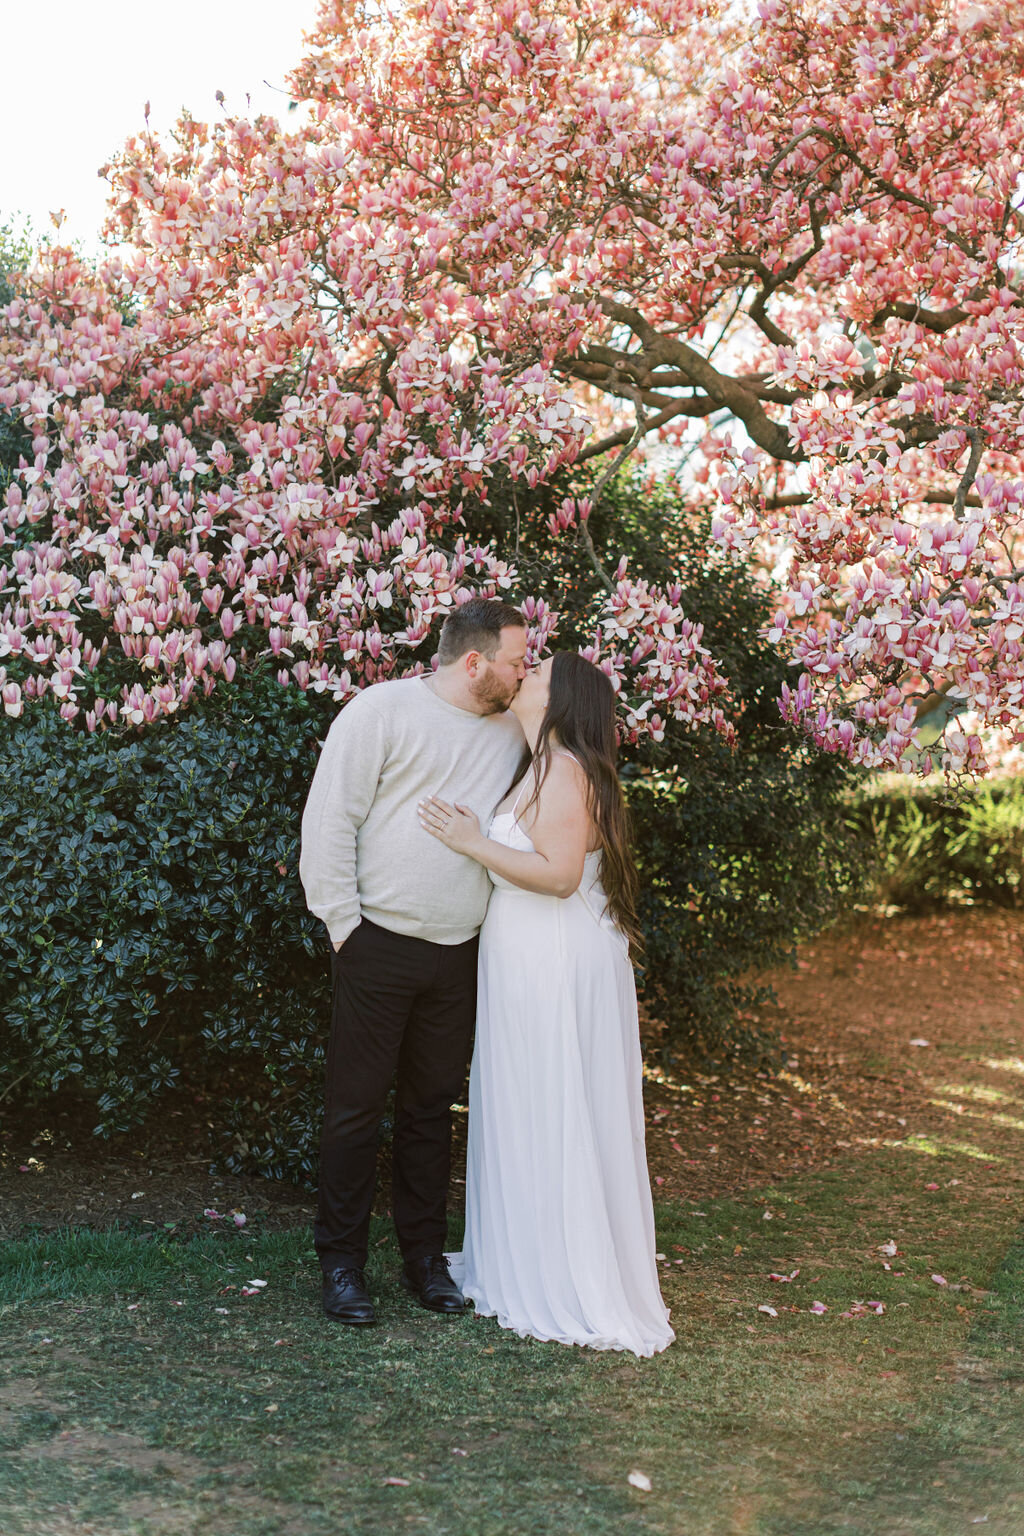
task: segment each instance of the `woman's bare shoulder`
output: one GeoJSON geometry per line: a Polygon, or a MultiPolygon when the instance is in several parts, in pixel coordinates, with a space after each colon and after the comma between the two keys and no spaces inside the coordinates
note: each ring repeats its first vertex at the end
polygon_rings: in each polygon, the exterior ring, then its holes
{"type": "Polygon", "coordinates": [[[587,781],[586,771],[576,758],[563,750],[556,750],[552,754],[550,763],[541,793],[550,787],[552,798],[564,799],[570,797],[586,799],[587,781]]]}

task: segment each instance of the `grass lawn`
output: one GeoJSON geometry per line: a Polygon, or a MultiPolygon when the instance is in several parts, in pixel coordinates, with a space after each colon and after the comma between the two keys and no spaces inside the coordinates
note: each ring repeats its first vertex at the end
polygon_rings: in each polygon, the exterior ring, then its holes
{"type": "Polygon", "coordinates": [[[643,1532],[801,1536],[945,1535],[979,1523],[1001,1532],[1024,1533],[1024,1247],[1018,1232],[1017,1186],[1005,1161],[1006,1127],[989,1126],[1004,1151],[915,1145],[891,1148],[730,1201],[659,1206],[664,1288],[680,1338],[652,1362],[519,1340],[485,1319],[438,1319],[417,1309],[396,1284],[397,1253],[385,1228],[376,1230],[371,1270],[383,1320],[373,1331],[338,1329],[317,1315],[318,1285],[305,1233],[244,1233],[179,1241],[124,1231],[67,1233],[6,1244],[0,1252],[0,1450],[0,1504],[4,1536],[197,1532],[217,1536],[417,1531],[465,1536],[643,1532]],[[632,1470],[650,1478],[649,1493],[628,1484],[632,1470]],[[247,1297],[239,1289],[255,1278],[268,1282],[247,1297]],[[884,1305],[858,1315],[854,1302],[884,1305]]]}
{"type": "MultiPolygon", "coordinates": [[[[0,1536],[444,1536],[947,1536],[976,1529],[1024,1536],[1024,965],[1018,919],[972,914],[865,928],[818,944],[781,990],[801,1059],[775,1096],[710,1078],[699,1095],[661,1083],[650,1095],[652,1161],[666,1176],[657,1209],[663,1285],[679,1341],[651,1362],[519,1340],[485,1319],[439,1319],[418,1309],[397,1284],[398,1255],[388,1226],[375,1228],[370,1272],[381,1319],[375,1330],[350,1331],[324,1321],[308,1234],[266,1214],[240,1231],[163,1230],[156,1209],[123,1202],[120,1228],[31,1232],[0,1245],[0,1536]],[[736,1177],[782,1150],[796,1157],[784,1173],[736,1177]],[[712,1154],[728,1152],[734,1142],[732,1183],[712,1154]],[[702,1187],[743,1193],[693,1201],[702,1187]],[[631,1472],[650,1479],[650,1491],[629,1485],[631,1472]]],[[[50,1175],[12,1174],[4,1187],[45,1219],[46,1198],[79,1208],[50,1175]]],[[[94,1177],[80,1199],[116,1210],[94,1177]]]]}

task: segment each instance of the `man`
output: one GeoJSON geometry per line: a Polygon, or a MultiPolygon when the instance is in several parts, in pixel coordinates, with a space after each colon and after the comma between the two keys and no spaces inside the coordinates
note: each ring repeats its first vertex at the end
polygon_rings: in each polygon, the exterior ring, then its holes
{"type": "Polygon", "coordinates": [[[375,1315],[364,1277],[379,1125],[390,1086],[397,1075],[393,1160],[393,1212],[403,1259],[403,1280],[426,1308],[443,1313],[462,1312],[466,1306],[444,1259],[452,1102],[463,1086],[475,1015],[477,939],[491,889],[484,869],[422,831],[416,805],[430,793],[473,808],[484,825],[514,778],[526,747],[517,720],[507,712],[525,674],[526,634],[523,615],[500,600],[471,599],[450,613],[441,630],[437,669],[432,675],[380,683],[355,696],[333,723],[321,755],[303,816],[300,872],[309,908],[326,923],[333,947],[333,994],[315,1243],[324,1275],[323,1304],[326,1316],[350,1324],[372,1324],[375,1315]]]}

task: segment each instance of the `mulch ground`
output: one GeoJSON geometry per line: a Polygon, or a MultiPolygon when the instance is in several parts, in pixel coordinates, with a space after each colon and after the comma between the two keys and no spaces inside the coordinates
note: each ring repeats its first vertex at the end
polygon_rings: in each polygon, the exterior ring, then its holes
{"type": "MultiPolygon", "coordinates": [[[[968,1137],[970,1108],[957,1100],[957,1062],[982,1027],[1015,1059],[1024,1052],[1024,913],[964,908],[927,916],[863,916],[801,949],[796,966],[767,974],[778,999],[755,1020],[779,1029],[787,1055],[782,1070],[771,1073],[746,1067],[652,1069],[646,1087],[649,1161],[657,1195],[700,1200],[774,1181],[884,1143],[949,1132],[952,1124],[968,1137]]],[[[111,1143],[98,1142],[75,1116],[9,1115],[0,1136],[0,1237],[66,1225],[125,1225],[185,1234],[211,1225],[203,1210],[215,1209],[228,1225],[235,1210],[264,1227],[291,1227],[311,1218],[313,1200],[305,1188],[210,1172],[214,1105],[166,1113],[151,1130],[111,1143]]],[[[459,1189],[465,1116],[458,1117],[453,1179],[459,1189]]],[[[382,1200],[386,1201],[386,1168],[382,1168],[382,1200]]]]}
{"type": "MultiPolygon", "coordinates": [[[[1004,1041],[1007,1054],[1019,1057],[1024,1049],[1024,912],[965,908],[926,916],[864,916],[800,949],[796,966],[767,973],[778,1003],[761,1011],[760,1022],[777,1026],[787,1052],[784,1069],[772,1075],[733,1067],[717,1073],[683,1073],[648,1083],[648,1152],[652,1174],[665,1194],[703,1199],[830,1164],[838,1157],[885,1143],[932,1135],[949,1136],[952,1123],[966,1136],[968,1107],[956,1102],[957,1064],[980,1034],[1004,1041]]],[[[987,1074],[994,1088],[1006,1081],[994,1067],[987,1074]]],[[[972,1054],[973,1077],[986,1075],[972,1054]]]]}

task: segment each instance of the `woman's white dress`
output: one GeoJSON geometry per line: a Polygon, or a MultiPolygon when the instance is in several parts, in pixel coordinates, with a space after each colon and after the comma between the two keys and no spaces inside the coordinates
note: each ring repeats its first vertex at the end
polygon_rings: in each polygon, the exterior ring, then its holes
{"type": "MultiPolygon", "coordinates": [[[[646,1161],[641,1059],[634,980],[625,937],[608,914],[599,876],[601,854],[588,853],[580,889],[568,900],[524,891],[497,877],[481,934],[476,1039],[470,1083],[464,1254],[453,1256],[452,1271],[477,1310],[522,1335],[650,1356],[675,1339],[659,1289],[651,1192],[646,1161]]],[[[488,836],[517,850],[534,851],[513,810],[494,817],[488,836]]]]}

